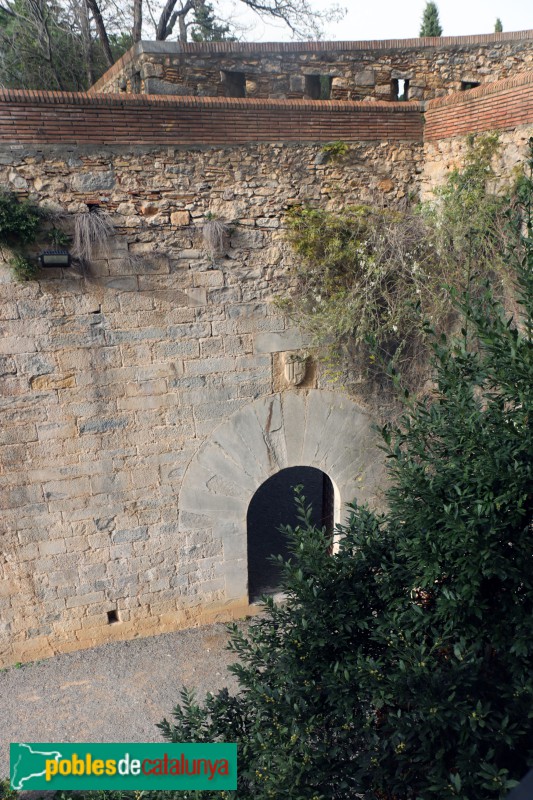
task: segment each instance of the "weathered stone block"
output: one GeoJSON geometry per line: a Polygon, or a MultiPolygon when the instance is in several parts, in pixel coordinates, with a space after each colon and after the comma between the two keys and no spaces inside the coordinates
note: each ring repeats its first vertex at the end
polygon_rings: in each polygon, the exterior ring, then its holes
{"type": "Polygon", "coordinates": [[[290,329],[282,332],[267,332],[257,334],[254,338],[254,349],[255,353],[265,353],[282,352],[290,350],[296,350],[302,348],[303,344],[302,336],[299,330],[295,329],[290,329]]]}
{"type": "Polygon", "coordinates": [[[170,220],[171,224],[175,226],[180,227],[188,226],[191,220],[190,216],[190,212],[187,210],[178,210],[170,213],[170,220]]]}
{"type": "Polygon", "coordinates": [[[114,531],[111,535],[111,541],[115,544],[128,543],[136,541],[145,541],[149,538],[147,526],[142,526],[134,528],[114,531]]]}
{"type": "Polygon", "coordinates": [[[115,184],[115,177],[113,169],[108,171],[90,172],[78,172],[73,175],[71,183],[73,190],[77,192],[86,192],[106,190],[112,189],[115,184]]]}
{"type": "Polygon", "coordinates": [[[94,418],[79,424],[79,429],[80,435],[90,433],[105,433],[110,431],[124,429],[128,423],[127,417],[116,417],[114,418],[94,418]]]}
{"type": "Polygon", "coordinates": [[[64,539],[56,539],[58,540],[44,541],[39,543],[39,552],[41,556],[61,554],[66,552],[66,543],[64,539]]]}

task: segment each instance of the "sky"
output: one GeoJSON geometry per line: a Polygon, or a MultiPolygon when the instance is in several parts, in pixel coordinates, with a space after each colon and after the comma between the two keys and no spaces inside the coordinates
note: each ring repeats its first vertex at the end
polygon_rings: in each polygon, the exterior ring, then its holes
{"type": "MultiPolygon", "coordinates": [[[[337,3],[348,10],[342,22],[326,25],[323,40],[365,40],[415,37],[419,35],[420,25],[426,0],[344,0],[337,3]]],[[[456,36],[494,32],[494,25],[498,16],[502,21],[504,31],[516,31],[533,29],[533,0],[440,0],[436,0],[444,36],[456,36]]],[[[290,33],[280,26],[267,26],[252,15],[246,17],[247,24],[254,26],[247,30],[243,38],[249,41],[277,41],[290,40],[290,33]]],[[[333,4],[325,0],[310,0],[312,6],[326,11],[333,4]]],[[[235,3],[233,18],[241,18],[237,11],[239,3],[235,3]]]]}

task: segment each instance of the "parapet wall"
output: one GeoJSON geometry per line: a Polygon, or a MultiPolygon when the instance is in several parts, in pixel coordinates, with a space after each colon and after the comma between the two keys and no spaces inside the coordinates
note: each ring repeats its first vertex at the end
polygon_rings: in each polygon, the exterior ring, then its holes
{"type": "Polygon", "coordinates": [[[497,185],[507,185],[517,167],[523,163],[528,153],[528,142],[533,133],[533,72],[522,75],[463,93],[431,101],[427,104],[425,116],[424,141],[424,167],[421,186],[421,198],[427,199],[433,190],[444,182],[451,169],[460,166],[465,152],[467,135],[494,132],[499,134],[501,146],[493,165],[497,185]]]}
{"type": "Polygon", "coordinates": [[[426,141],[431,141],[491,130],[508,130],[529,122],[533,119],[533,72],[524,74],[471,90],[465,93],[459,93],[431,101],[426,106],[424,137],[426,141]]]}
{"type": "Polygon", "coordinates": [[[471,84],[492,82],[533,68],[533,31],[461,37],[443,37],[361,42],[239,43],[226,42],[204,43],[139,42],[92,87],[95,92],[214,96],[226,96],[238,91],[251,98],[314,98],[319,90],[334,100],[376,100],[393,101],[405,87],[403,81],[408,81],[408,99],[426,100],[460,90],[471,84]],[[327,84],[320,86],[316,78],[321,76],[327,84]]]}
{"type": "Polygon", "coordinates": [[[178,145],[185,144],[240,144],[250,142],[325,142],[337,140],[358,141],[422,141],[422,107],[419,103],[369,104],[337,101],[241,100],[232,98],[174,97],[103,95],[15,90],[0,90],[0,140],[9,141],[49,143],[178,145]]]}

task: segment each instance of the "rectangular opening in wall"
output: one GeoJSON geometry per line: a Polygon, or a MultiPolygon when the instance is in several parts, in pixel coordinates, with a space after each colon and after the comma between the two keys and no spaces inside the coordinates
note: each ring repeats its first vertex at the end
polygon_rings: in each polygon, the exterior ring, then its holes
{"type": "Polygon", "coordinates": [[[239,72],[221,71],[221,81],[225,88],[225,95],[228,97],[246,97],[246,77],[244,72],[239,72]]]}
{"type": "Polygon", "coordinates": [[[331,95],[332,77],[328,75],[305,75],[305,97],[310,99],[319,100],[330,99],[331,95]]]}
{"type": "Polygon", "coordinates": [[[141,79],[141,75],[140,71],[133,73],[131,80],[131,93],[138,94],[136,93],[141,93],[142,84],[141,79]]]}
{"type": "Polygon", "coordinates": [[[391,99],[394,101],[407,101],[409,98],[409,79],[393,78],[391,81],[391,99]]]}
{"type": "Polygon", "coordinates": [[[120,621],[119,619],[118,610],[114,609],[107,612],[108,624],[118,623],[120,621]]]}
{"type": "Polygon", "coordinates": [[[477,87],[481,84],[479,82],[471,81],[461,81],[461,91],[466,91],[477,87]]]}

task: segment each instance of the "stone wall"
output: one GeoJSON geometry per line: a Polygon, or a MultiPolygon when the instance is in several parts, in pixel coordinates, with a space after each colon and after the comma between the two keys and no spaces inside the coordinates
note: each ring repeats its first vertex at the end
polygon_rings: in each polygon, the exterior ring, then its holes
{"type": "MultiPolygon", "coordinates": [[[[533,127],[533,82],[526,75],[428,103],[424,144],[421,105],[331,101],[126,97],[2,91],[0,95],[0,184],[59,213],[55,224],[69,233],[77,216],[96,204],[108,214],[116,232],[93,260],[91,276],[48,270],[35,282],[16,284],[5,262],[0,268],[0,375],[2,383],[0,442],[0,498],[3,525],[0,554],[0,664],[25,661],[118,638],[129,638],[243,614],[249,610],[247,591],[246,512],[255,491],[274,473],[291,466],[313,466],[326,472],[334,483],[337,520],[346,501],[375,497],[381,478],[381,461],[374,448],[369,418],[349,399],[328,389],[312,367],[298,388],[283,378],[283,354],[300,350],[306,345],[271,301],[290,289],[292,256],[283,235],[283,215],[293,203],[312,203],[332,210],[350,203],[379,202],[394,206],[435,187],[462,157],[465,134],[498,128],[502,131],[501,175],[522,159],[533,127]],[[211,259],[203,246],[202,226],[209,214],[231,225],[226,253],[211,259]],[[339,139],[350,143],[342,160],[329,159],[321,143],[339,139]]],[[[289,46],[287,52],[304,53],[309,45],[289,46]]]]}
{"type": "Polygon", "coordinates": [[[419,189],[422,142],[355,142],[342,164],[326,163],[320,145],[261,144],[227,147],[98,147],[83,144],[37,145],[4,142],[0,149],[0,183],[65,215],[56,224],[68,231],[90,202],[100,204],[116,228],[108,249],[94,260],[91,279],[48,269],[37,282],[15,283],[6,265],[0,269],[0,367],[3,397],[0,436],[0,491],[3,529],[0,556],[0,664],[25,661],[110,640],[149,634],[241,614],[249,609],[246,588],[246,505],[257,487],[280,468],[300,463],[326,470],[336,485],[336,511],[355,494],[371,497],[380,478],[368,420],[350,400],[324,389],[311,369],[302,387],[291,389],[281,377],[281,354],[302,347],[300,336],[277,311],[271,300],[289,287],[291,256],[282,232],[284,211],[293,203],[310,202],[331,207],[383,197],[391,205],[419,189]],[[208,212],[232,224],[231,240],[225,255],[212,261],[202,245],[201,227],[208,212]]]}
{"type": "Polygon", "coordinates": [[[433,190],[443,183],[451,170],[461,166],[466,149],[466,134],[480,134],[494,131],[499,133],[501,146],[493,164],[497,184],[501,187],[507,186],[517,167],[523,164],[528,152],[528,141],[533,134],[533,72],[498,82],[491,85],[474,89],[466,95],[454,95],[429,102],[426,109],[424,139],[424,167],[421,184],[421,198],[427,199],[433,190]]]}
{"type": "Polygon", "coordinates": [[[337,100],[394,100],[398,81],[408,81],[408,99],[426,100],[464,89],[471,83],[486,84],[533,68],[533,31],[478,36],[399,40],[376,42],[238,43],[208,43],[140,42],[111,68],[93,87],[94,92],[117,92],[169,95],[227,96],[240,91],[249,98],[316,98],[319,87],[316,75],[330,80],[330,98],[337,100]]]}

